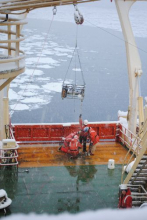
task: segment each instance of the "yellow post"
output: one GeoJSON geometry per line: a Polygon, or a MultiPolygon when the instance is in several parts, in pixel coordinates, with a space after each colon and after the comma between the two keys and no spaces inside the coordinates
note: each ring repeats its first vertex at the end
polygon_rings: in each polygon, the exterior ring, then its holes
{"type": "Polygon", "coordinates": [[[145,105],[144,108],[144,120],[147,120],[147,105],[145,105]]]}
{"type": "Polygon", "coordinates": [[[9,131],[7,127],[5,127],[5,125],[9,125],[9,108],[8,104],[9,100],[7,97],[4,97],[3,100],[3,115],[4,113],[3,118],[4,116],[3,124],[4,128],[3,126],[4,131],[3,134],[3,139],[7,138],[6,137],[6,130],[8,135],[9,131]]]}

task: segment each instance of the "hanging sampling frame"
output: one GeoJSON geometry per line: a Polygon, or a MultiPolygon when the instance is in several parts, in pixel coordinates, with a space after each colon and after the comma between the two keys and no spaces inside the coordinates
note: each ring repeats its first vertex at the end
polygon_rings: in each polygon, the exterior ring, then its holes
{"type": "MultiPolygon", "coordinates": [[[[77,43],[77,33],[76,35],[76,43],[71,59],[65,76],[62,86],[62,91],[61,95],[62,99],[66,98],[73,99],[81,99],[79,100],[83,101],[85,92],[85,84],[86,86],[83,73],[81,64],[80,57],[78,52],[77,43]],[[83,84],[82,85],[78,85],[76,81],[76,72],[77,70],[75,65],[75,82],[73,83],[66,83],[66,77],[70,67],[72,61],[74,56],[75,56],[76,59],[76,53],[78,58],[80,68],[80,72],[81,72],[83,84]]],[[[75,13],[77,13],[78,11],[80,18],[81,16],[82,20],[81,24],[82,24],[84,20],[83,16],[81,14],[78,9],[76,5],[74,5],[75,9],[75,13]]],[[[76,24],[79,24],[81,23],[77,23],[77,22],[76,18],[75,20],[76,24]]],[[[74,17],[75,19],[75,14],[74,13],[74,17]]]]}
{"type": "MultiPolygon", "coordinates": [[[[79,55],[77,47],[77,42],[75,48],[76,49],[74,49],[72,57],[70,61],[69,66],[66,73],[62,86],[62,94],[61,92],[62,99],[66,98],[73,99],[81,99],[81,101],[83,101],[85,92],[85,86],[86,86],[83,73],[81,64],[79,55]],[[69,70],[71,63],[75,53],[76,53],[77,50],[77,53],[80,66],[80,69],[82,77],[83,83],[82,85],[78,85],[76,82],[76,76],[75,78],[75,82],[73,83],[68,83],[65,81],[66,79],[67,74],[69,70]]],[[[76,72],[76,69],[75,70],[76,72]]]]}

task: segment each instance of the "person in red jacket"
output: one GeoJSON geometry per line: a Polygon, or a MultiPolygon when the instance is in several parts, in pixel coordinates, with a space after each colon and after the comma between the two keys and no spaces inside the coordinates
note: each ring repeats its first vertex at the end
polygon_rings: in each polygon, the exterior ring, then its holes
{"type": "Polygon", "coordinates": [[[84,128],[88,125],[88,121],[86,118],[83,122],[82,117],[82,115],[80,114],[79,118],[79,122],[81,131],[79,139],[80,143],[83,144],[83,153],[85,153],[87,155],[86,145],[87,141],[87,135],[84,131],[84,128]]]}
{"type": "Polygon", "coordinates": [[[119,203],[118,208],[122,209],[123,208],[132,208],[132,201],[131,192],[129,188],[128,188],[126,184],[121,184],[120,187],[120,192],[119,203]]]}
{"type": "Polygon", "coordinates": [[[96,149],[96,145],[99,141],[99,137],[95,130],[90,127],[85,127],[84,129],[84,133],[86,133],[87,137],[90,139],[89,152],[90,155],[94,155],[95,149],[96,149]]]}
{"type": "Polygon", "coordinates": [[[79,148],[81,148],[81,144],[79,142],[79,132],[75,132],[70,134],[65,138],[64,139],[64,145],[59,148],[60,151],[71,154],[73,156],[77,156],[79,153],[79,148]]]}

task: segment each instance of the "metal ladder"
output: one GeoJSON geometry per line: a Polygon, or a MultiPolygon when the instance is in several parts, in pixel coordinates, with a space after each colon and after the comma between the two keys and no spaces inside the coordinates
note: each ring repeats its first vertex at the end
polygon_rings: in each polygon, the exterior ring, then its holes
{"type": "MultiPolygon", "coordinates": [[[[147,120],[146,120],[142,128],[142,134],[141,143],[141,147],[137,155],[136,154],[136,159],[132,167],[130,172],[128,174],[125,179],[122,183],[127,184],[128,184],[129,187],[131,191],[132,197],[132,205],[135,206],[139,206],[144,203],[146,202],[147,204],[147,120]]],[[[123,172],[122,173],[123,175],[123,172]]]]}
{"type": "Polygon", "coordinates": [[[128,183],[131,191],[132,197],[132,206],[137,207],[135,206],[139,206],[144,203],[147,202],[147,190],[146,192],[147,186],[147,155],[143,155],[142,159],[140,161],[128,183]]]}

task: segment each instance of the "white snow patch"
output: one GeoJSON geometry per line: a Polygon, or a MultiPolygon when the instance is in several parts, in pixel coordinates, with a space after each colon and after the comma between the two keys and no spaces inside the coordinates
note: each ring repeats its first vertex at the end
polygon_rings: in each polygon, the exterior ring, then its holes
{"type": "Polygon", "coordinates": [[[125,172],[129,173],[130,172],[133,165],[134,165],[136,158],[134,159],[135,160],[128,164],[127,169],[125,165],[123,169],[125,170],[125,172]],[[125,169],[126,169],[126,170],[125,169]]]}
{"type": "MultiPolygon", "coordinates": [[[[31,219],[40,220],[49,220],[47,219],[54,220],[75,220],[76,217],[76,220],[88,220],[90,219],[95,220],[99,219],[104,220],[108,220],[112,219],[114,220],[118,220],[118,216],[119,216],[119,220],[129,220],[131,219],[136,220],[140,219],[142,220],[146,220],[147,212],[147,207],[143,207],[145,208],[121,209],[105,209],[93,211],[87,211],[76,214],[64,213],[56,215],[40,214],[38,215],[33,213],[29,214],[14,214],[10,216],[7,216],[7,220],[33,220],[31,219]]],[[[3,217],[2,220],[5,220],[5,217],[3,217]]]]}
{"type": "Polygon", "coordinates": [[[127,113],[129,112],[125,112],[120,110],[118,112],[118,117],[127,117],[127,113]]]}

